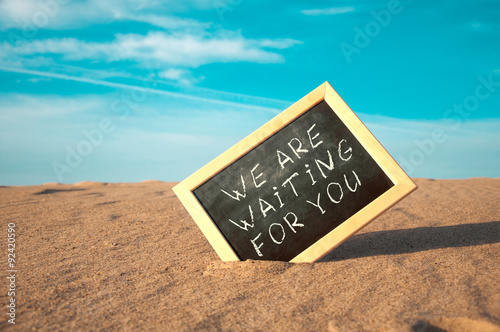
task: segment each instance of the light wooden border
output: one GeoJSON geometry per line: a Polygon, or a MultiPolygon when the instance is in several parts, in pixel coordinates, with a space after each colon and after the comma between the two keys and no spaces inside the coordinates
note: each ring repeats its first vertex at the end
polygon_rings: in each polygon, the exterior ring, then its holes
{"type": "Polygon", "coordinates": [[[291,260],[291,262],[312,262],[321,258],[393,205],[417,188],[413,182],[329,84],[327,81],[321,85],[238,143],[174,187],[174,191],[212,246],[223,261],[236,261],[240,259],[193,193],[194,190],[257,146],[317,104],[324,100],[332,109],[392,181],[394,186],[309,247],[291,260]]]}

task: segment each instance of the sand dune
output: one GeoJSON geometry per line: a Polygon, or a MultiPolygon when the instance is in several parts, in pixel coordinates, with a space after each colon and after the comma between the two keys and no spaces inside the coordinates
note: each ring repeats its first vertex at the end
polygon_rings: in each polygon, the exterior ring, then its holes
{"type": "Polygon", "coordinates": [[[79,183],[74,185],[50,184],[39,186],[0,188],[0,208],[2,219],[2,248],[6,248],[7,223],[16,223],[16,325],[8,324],[6,311],[8,283],[3,281],[0,296],[3,310],[0,328],[14,331],[45,330],[75,331],[80,330],[248,331],[500,331],[500,179],[479,179],[443,180],[415,179],[419,189],[378,218],[319,262],[312,264],[261,261],[221,262],[218,257],[171,190],[174,184],[152,181],[130,184],[79,183]]]}

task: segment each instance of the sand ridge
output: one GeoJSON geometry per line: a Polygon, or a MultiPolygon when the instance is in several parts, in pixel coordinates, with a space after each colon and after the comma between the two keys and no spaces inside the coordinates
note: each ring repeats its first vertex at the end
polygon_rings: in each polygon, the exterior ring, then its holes
{"type": "MultiPolygon", "coordinates": [[[[305,264],[259,261],[221,262],[172,191],[173,183],[154,181],[115,184],[86,182],[70,185],[53,183],[37,186],[0,188],[0,208],[4,235],[8,223],[15,223],[17,231],[18,271],[16,325],[7,324],[4,306],[0,328],[15,331],[38,330],[58,330],[249,331],[500,331],[500,211],[499,207],[500,179],[477,178],[464,180],[442,180],[416,179],[418,190],[392,208],[317,263],[305,264]]],[[[0,301],[5,304],[7,299],[6,291],[0,291],[0,301]]],[[[2,246],[6,247],[6,238],[2,235],[2,246]]]]}

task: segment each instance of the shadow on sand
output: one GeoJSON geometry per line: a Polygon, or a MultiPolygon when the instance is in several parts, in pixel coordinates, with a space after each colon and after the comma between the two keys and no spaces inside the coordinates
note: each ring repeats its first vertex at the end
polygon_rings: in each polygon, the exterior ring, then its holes
{"type": "Polygon", "coordinates": [[[410,253],[435,249],[454,247],[464,247],[495,243],[500,242],[500,221],[491,221],[482,223],[435,227],[422,227],[409,229],[382,231],[360,234],[352,237],[319,261],[320,262],[336,261],[349,259],[382,255],[394,255],[410,253]]]}
{"type": "Polygon", "coordinates": [[[84,189],[45,189],[45,190],[32,194],[35,195],[46,195],[58,193],[63,192],[69,192],[80,191],[84,191],[84,189]]]}

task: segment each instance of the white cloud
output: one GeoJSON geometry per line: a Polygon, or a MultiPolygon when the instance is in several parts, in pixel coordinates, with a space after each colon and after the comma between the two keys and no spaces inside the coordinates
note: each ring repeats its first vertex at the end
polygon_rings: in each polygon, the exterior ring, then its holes
{"type": "Polygon", "coordinates": [[[262,39],[258,41],[258,44],[262,47],[268,48],[283,49],[289,48],[294,46],[298,44],[302,44],[302,42],[295,40],[287,38],[283,39],[273,39],[275,40],[269,39],[262,39]]]}
{"type": "MultiPolygon", "coordinates": [[[[180,5],[177,1],[137,0],[112,0],[104,2],[96,0],[77,1],[59,0],[5,0],[0,2],[0,30],[15,27],[23,29],[7,31],[5,41],[0,43],[0,67],[25,68],[61,67],[61,63],[78,66],[80,61],[87,60],[96,63],[123,62],[134,63],[147,68],[154,67],[162,71],[160,77],[169,81],[184,85],[192,85],[203,79],[186,69],[213,63],[247,62],[262,63],[279,63],[284,61],[284,57],[275,50],[287,49],[302,42],[291,39],[247,39],[238,32],[225,31],[209,23],[187,18],[175,17],[173,12],[189,8],[205,9],[214,8],[213,0],[187,0],[180,5]],[[83,27],[93,24],[106,24],[118,21],[141,22],[165,29],[165,31],[153,31],[147,34],[116,34],[113,40],[83,40],[75,38],[52,38],[40,39],[39,29],[63,29],[83,27]],[[174,78],[172,69],[182,74],[174,78]]],[[[114,76],[126,77],[127,73],[119,73],[97,77],[98,73],[84,73],[80,70],[83,78],[98,79],[114,76]]],[[[63,70],[56,71],[78,76],[75,70],[63,70]]]]}
{"type": "Polygon", "coordinates": [[[3,24],[10,26],[17,26],[22,23],[22,20],[28,17],[32,17],[37,11],[41,11],[42,7],[35,1],[29,0],[5,0],[0,3],[0,17],[2,18],[3,24]]]}
{"type": "Polygon", "coordinates": [[[198,82],[204,78],[202,77],[197,78],[193,76],[193,75],[190,70],[175,68],[172,68],[165,70],[158,73],[158,77],[165,79],[169,81],[174,81],[179,83],[182,85],[192,85],[198,82]]]}
{"type": "MultiPolygon", "coordinates": [[[[88,42],[73,38],[57,38],[41,40],[28,41],[15,47],[15,53],[26,56],[49,54],[56,54],[63,55],[65,59],[76,61],[82,60],[117,61],[134,61],[139,63],[157,66],[173,65],[177,66],[194,67],[210,63],[244,62],[267,63],[276,63],[284,61],[282,55],[266,50],[270,49],[281,49],[290,47],[300,42],[291,39],[261,40],[247,39],[239,34],[223,31],[214,35],[202,34],[180,33],[168,34],[164,32],[151,32],[146,35],[130,34],[118,34],[112,42],[88,42]]],[[[12,46],[5,41],[0,50],[0,54],[7,52],[6,49],[12,46]]]]}
{"type": "Polygon", "coordinates": [[[186,70],[178,69],[169,69],[167,70],[162,72],[158,75],[162,78],[173,80],[177,80],[179,79],[186,74],[187,71],[186,70]]]}
{"type": "Polygon", "coordinates": [[[0,29],[17,28],[32,28],[39,29],[43,28],[62,29],[84,27],[94,23],[102,24],[120,20],[143,22],[167,29],[205,28],[210,24],[202,23],[191,19],[177,18],[173,16],[174,12],[196,8],[201,9],[208,9],[213,8],[213,1],[196,0],[184,1],[129,0],[111,0],[105,1],[95,0],[79,1],[57,0],[2,0],[0,4],[0,29]]]}
{"type": "Polygon", "coordinates": [[[302,12],[303,14],[311,16],[326,15],[332,15],[345,13],[354,11],[356,9],[353,7],[335,7],[331,8],[315,9],[303,10],[302,12]]]}

